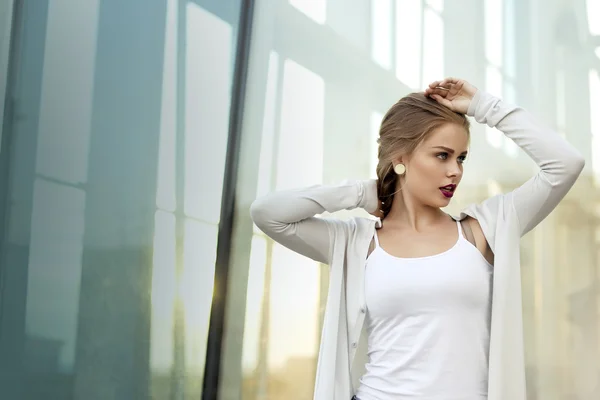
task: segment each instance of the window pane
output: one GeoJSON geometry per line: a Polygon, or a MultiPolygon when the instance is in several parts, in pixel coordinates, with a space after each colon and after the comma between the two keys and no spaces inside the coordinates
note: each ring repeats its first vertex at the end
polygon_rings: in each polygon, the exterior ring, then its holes
{"type": "Polygon", "coordinates": [[[600,35],[600,2],[597,0],[586,0],[587,10],[587,16],[588,20],[589,30],[592,35],[600,35]]]}
{"type": "MultiPolygon", "coordinates": [[[[496,96],[501,97],[502,95],[503,78],[501,74],[496,67],[488,66],[486,69],[486,91],[496,96]]],[[[486,135],[488,142],[494,147],[498,148],[502,147],[504,139],[503,133],[494,128],[486,127],[486,135]]]]}
{"type": "Polygon", "coordinates": [[[371,112],[371,142],[370,140],[371,147],[371,161],[370,176],[373,178],[377,178],[376,170],[378,163],[378,152],[379,146],[377,141],[379,138],[379,133],[382,120],[384,115],[380,113],[376,112],[371,112]]]}
{"type": "Polygon", "coordinates": [[[391,0],[379,0],[371,2],[371,22],[372,32],[371,51],[373,60],[384,68],[388,69],[391,68],[392,58],[391,49],[392,51],[392,21],[393,17],[391,0]]]}
{"type": "Polygon", "coordinates": [[[589,74],[590,98],[590,116],[591,120],[590,123],[592,135],[594,141],[593,158],[593,170],[596,176],[600,176],[600,115],[598,111],[600,108],[600,76],[598,71],[592,70],[589,74]]]}
{"type": "Polygon", "coordinates": [[[322,78],[313,72],[291,60],[286,60],[284,64],[284,71],[281,113],[281,131],[279,139],[276,188],[280,190],[301,185],[310,185],[322,181],[324,113],[324,82],[322,78]],[[301,164],[303,168],[298,168],[301,164]]]}
{"type": "Polygon", "coordinates": [[[421,74],[421,51],[422,45],[421,41],[422,25],[422,10],[420,1],[408,0],[398,0],[396,3],[396,35],[395,39],[396,47],[396,75],[398,79],[410,87],[414,89],[418,88],[421,82],[420,78],[421,74]]]}
{"type": "Polygon", "coordinates": [[[423,88],[433,81],[443,79],[444,75],[444,31],[442,18],[436,13],[426,8],[424,16],[424,26],[425,24],[424,35],[423,78],[420,86],[423,88]]]}
{"type": "Polygon", "coordinates": [[[157,207],[173,212],[176,208],[176,161],[177,113],[178,107],[177,97],[178,35],[178,1],[170,0],[167,6],[166,17],[164,53],[162,84],[161,124],[159,144],[158,165],[157,194],[156,203],[157,207]]]}
{"type": "MultiPolygon", "coordinates": [[[[53,347],[57,370],[73,373],[75,361],[81,275],[80,261],[83,249],[82,236],[83,232],[85,195],[83,191],[38,179],[35,183],[31,222],[32,230],[28,271],[28,293],[26,313],[26,333],[32,346],[46,347],[53,347]],[[60,346],[52,346],[52,341],[60,346]]],[[[29,369],[44,371],[43,354],[31,352],[25,361],[29,369]]]]}
{"type": "MultiPolygon", "coordinates": [[[[0,152],[0,161],[7,175],[0,182],[2,233],[0,304],[12,304],[0,309],[0,399],[158,399],[200,397],[206,350],[206,334],[212,297],[217,229],[228,126],[235,30],[239,17],[239,0],[200,2],[207,8],[176,0],[149,3],[143,0],[120,2],[59,0],[48,2],[26,2],[15,25],[21,28],[13,47],[14,83],[7,94],[18,106],[13,123],[4,125],[11,145],[0,152]],[[183,200],[190,214],[216,223],[184,220],[183,200]],[[177,298],[184,304],[183,324],[176,325],[177,307],[177,298]],[[177,279],[175,266],[182,255],[185,260],[182,279],[177,279]]],[[[0,44],[9,37],[0,21],[0,44]]]]}
{"type": "MultiPolygon", "coordinates": [[[[490,0],[469,8],[467,2],[447,2],[428,0],[391,1],[393,26],[388,30],[384,17],[389,0],[355,1],[329,0],[327,6],[327,27],[314,23],[286,2],[275,10],[266,2],[256,2],[258,22],[254,27],[244,125],[241,153],[243,162],[236,200],[236,245],[231,248],[239,269],[250,268],[249,278],[243,275],[237,285],[248,285],[248,292],[229,295],[229,300],[240,300],[239,312],[232,320],[245,322],[243,347],[221,361],[231,366],[224,398],[236,398],[241,391],[244,400],[289,398],[311,400],[322,311],[326,302],[328,269],[287,251],[253,229],[247,210],[258,191],[298,188],[322,182],[333,184],[342,180],[373,177],[377,160],[375,140],[382,114],[407,92],[423,88],[423,83],[462,68],[474,72],[473,83],[508,102],[527,108],[547,126],[555,126],[555,98],[544,95],[561,92],[543,56],[556,44],[543,17],[560,13],[564,4],[543,4],[543,13],[518,13],[522,3],[490,0]],[[465,35],[462,22],[477,19],[479,11],[485,20],[477,25],[481,31],[465,35]],[[459,38],[460,53],[443,58],[449,48],[445,38],[459,38]],[[273,68],[272,51],[280,56],[279,67],[273,68]],[[271,161],[268,150],[258,150],[259,143],[267,148],[274,147],[271,161]],[[521,39],[533,53],[522,52],[521,39]],[[275,75],[282,85],[271,86],[275,75]],[[268,183],[272,171],[276,183],[268,183]],[[514,71],[523,71],[525,76],[516,76],[514,71]],[[244,381],[236,374],[243,369],[244,381]]],[[[586,193],[595,192],[589,178],[583,175],[556,212],[522,240],[522,261],[528,398],[600,398],[593,390],[600,375],[598,356],[598,295],[591,290],[597,268],[598,253],[595,242],[597,217],[586,193]]],[[[453,199],[452,210],[458,212],[468,205],[483,201],[489,196],[513,190],[537,172],[533,162],[500,132],[472,121],[472,144],[461,195],[453,199]]],[[[565,113],[565,130],[576,146],[585,153],[589,132],[588,100],[585,90],[566,90],[564,102],[572,105],[565,113]]],[[[580,63],[565,63],[568,87],[577,86],[580,63]]],[[[339,211],[328,217],[343,218],[366,215],[362,209],[339,211]]],[[[237,321],[227,329],[235,348],[239,343],[237,321]]]]}
{"type": "Polygon", "coordinates": [[[443,12],[444,8],[444,0],[426,0],[427,4],[435,11],[439,13],[443,12]]]}
{"type": "Polygon", "coordinates": [[[185,315],[185,323],[182,327],[185,340],[185,361],[186,397],[200,397],[206,356],[207,337],[210,312],[213,294],[214,272],[216,258],[217,238],[218,229],[216,225],[207,224],[188,219],[185,223],[184,264],[182,276],[177,288],[180,297],[183,303],[185,315]]]}
{"type": "MultiPolygon", "coordinates": [[[[269,295],[267,291],[271,277],[266,274],[271,267],[267,267],[267,262],[271,262],[271,258],[267,256],[267,239],[262,235],[254,235],[252,239],[248,279],[248,285],[244,331],[244,339],[242,366],[244,379],[245,393],[253,388],[264,387],[267,379],[267,369],[265,359],[267,352],[265,347],[268,340],[266,329],[269,323],[263,319],[268,316],[269,300],[269,295]],[[255,374],[257,370],[261,371],[255,374]]],[[[264,396],[263,392],[258,394],[264,396]]]]}
{"type": "Polygon", "coordinates": [[[261,138],[260,162],[259,167],[257,196],[261,196],[266,194],[272,190],[272,180],[274,153],[274,146],[276,134],[276,114],[280,104],[276,104],[277,98],[277,94],[282,89],[278,87],[279,81],[280,57],[276,52],[270,52],[267,82],[264,117],[263,120],[263,130],[261,138]]]}
{"type": "Polygon", "coordinates": [[[326,19],[326,11],[327,5],[326,0],[289,0],[289,3],[305,14],[310,18],[316,22],[320,24],[324,24],[326,19]]]}
{"type": "Polygon", "coordinates": [[[304,398],[312,392],[318,347],[318,315],[319,271],[320,265],[275,243],[272,255],[272,278],[270,283],[270,304],[268,363],[271,380],[280,383],[271,387],[270,397],[275,399],[294,398],[304,398]]]}
{"type": "Polygon", "coordinates": [[[497,66],[502,66],[503,54],[503,0],[485,0],[484,6],[485,8],[485,52],[487,60],[491,63],[497,66]]]}
{"type": "Polygon", "coordinates": [[[215,224],[219,222],[223,176],[224,172],[228,131],[228,118],[230,101],[232,42],[233,27],[228,23],[208,12],[193,2],[189,2],[186,7],[187,15],[187,25],[185,55],[185,142],[178,145],[185,145],[185,210],[186,214],[215,224]]]}
{"type": "Polygon", "coordinates": [[[152,313],[150,355],[151,369],[153,376],[153,392],[157,398],[169,397],[170,390],[169,385],[170,375],[173,365],[173,348],[174,308],[177,291],[177,284],[175,267],[176,259],[175,228],[175,215],[162,211],[156,211],[155,220],[153,266],[151,291],[152,313]]]}

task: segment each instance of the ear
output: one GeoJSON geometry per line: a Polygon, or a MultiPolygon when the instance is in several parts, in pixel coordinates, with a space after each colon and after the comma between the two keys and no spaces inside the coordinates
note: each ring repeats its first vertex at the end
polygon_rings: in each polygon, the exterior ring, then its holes
{"type": "Polygon", "coordinates": [[[394,167],[398,164],[405,164],[406,166],[407,157],[405,156],[400,156],[396,158],[395,158],[392,163],[393,167],[394,167]]]}

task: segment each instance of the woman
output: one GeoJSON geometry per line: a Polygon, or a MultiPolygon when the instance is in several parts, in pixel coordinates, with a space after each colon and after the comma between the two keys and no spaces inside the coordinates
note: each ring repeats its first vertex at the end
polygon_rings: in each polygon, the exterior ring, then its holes
{"type": "Polygon", "coordinates": [[[409,399],[432,400],[525,400],[525,383],[520,284],[519,239],[538,224],[552,211],[573,185],[585,165],[582,156],[557,134],[536,124],[530,114],[477,89],[464,80],[448,78],[433,83],[422,93],[409,94],[393,106],[384,117],[380,130],[378,180],[349,181],[337,186],[315,186],[299,190],[277,192],[256,200],[251,207],[252,219],[267,235],[292,250],[330,266],[330,281],[315,386],[315,400],[386,400],[409,399]],[[476,121],[499,129],[525,151],[540,167],[539,173],[515,190],[467,207],[458,217],[451,217],[440,209],[448,205],[460,182],[469,141],[469,124],[465,115],[473,116],[476,121]],[[315,217],[317,214],[361,207],[379,218],[342,220],[315,217]]]}

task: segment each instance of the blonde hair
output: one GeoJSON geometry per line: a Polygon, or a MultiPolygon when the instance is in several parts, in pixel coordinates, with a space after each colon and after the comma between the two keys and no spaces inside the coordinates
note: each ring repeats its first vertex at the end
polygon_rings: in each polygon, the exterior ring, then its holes
{"type": "Polygon", "coordinates": [[[402,98],[388,110],[381,123],[378,141],[378,163],[376,170],[378,181],[378,197],[383,203],[381,209],[384,218],[390,212],[394,195],[396,191],[398,176],[393,169],[393,161],[402,155],[410,155],[429,134],[436,129],[446,124],[451,123],[464,127],[468,134],[470,126],[469,121],[464,114],[457,113],[427,97],[422,93],[412,93],[402,98]]]}

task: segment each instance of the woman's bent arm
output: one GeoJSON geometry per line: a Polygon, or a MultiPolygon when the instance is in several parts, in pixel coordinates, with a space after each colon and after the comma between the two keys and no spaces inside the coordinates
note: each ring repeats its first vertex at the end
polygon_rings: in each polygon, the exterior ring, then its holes
{"type": "Polygon", "coordinates": [[[329,264],[332,244],[329,225],[332,221],[314,216],[326,212],[330,213],[341,210],[349,210],[357,208],[363,208],[369,212],[374,212],[378,205],[376,180],[358,180],[348,181],[336,186],[317,185],[306,188],[274,192],[254,201],[251,207],[251,216],[254,222],[261,230],[275,241],[292,250],[319,262],[329,264]]]}

